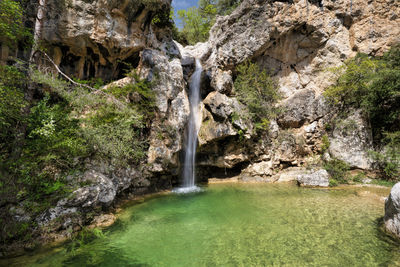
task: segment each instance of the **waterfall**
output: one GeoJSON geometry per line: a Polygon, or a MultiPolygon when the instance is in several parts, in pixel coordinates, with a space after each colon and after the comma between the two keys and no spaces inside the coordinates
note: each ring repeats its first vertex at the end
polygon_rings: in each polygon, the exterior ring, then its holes
{"type": "Polygon", "coordinates": [[[187,138],[186,143],[185,152],[185,156],[183,170],[183,187],[174,191],[178,192],[183,193],[199,191],[200,190],[195,184],[195,166],[196,152],[198,137],[198,133],[200,128],[201,122],[201,116],[199,108],[200,100],[200,86],[202,70],[202,66],[199,59],[196,59],[196,68],[191,78],[191,81],[189,87],[190,116],[188,124],[187,138]]]}

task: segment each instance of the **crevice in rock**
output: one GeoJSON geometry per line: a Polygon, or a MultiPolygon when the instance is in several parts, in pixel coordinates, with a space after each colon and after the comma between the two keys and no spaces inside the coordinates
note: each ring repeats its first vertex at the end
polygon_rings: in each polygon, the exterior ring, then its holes
{"type": "Polygon", "coordinates": [[[250,163],[251,162],[245,161],[247,162],[242,162],[237,164],[232,168],[224,168],[213,166],[197,166],[197,175],[198,181],[206,182],[209,178],[218,178],[222,179],[231,178],[237,176],[239,176],[244,169],[247,168],[250,163]]]}

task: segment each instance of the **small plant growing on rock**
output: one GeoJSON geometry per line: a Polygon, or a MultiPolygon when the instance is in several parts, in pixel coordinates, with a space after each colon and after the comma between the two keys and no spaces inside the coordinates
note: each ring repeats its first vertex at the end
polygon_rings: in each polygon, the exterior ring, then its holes
{"type": "Polygon", "coordinates": [[[330,145],[329,137],[327,135],[323,135],[322,138],[321,153],[323,154],[329,149],[330,145]]]}

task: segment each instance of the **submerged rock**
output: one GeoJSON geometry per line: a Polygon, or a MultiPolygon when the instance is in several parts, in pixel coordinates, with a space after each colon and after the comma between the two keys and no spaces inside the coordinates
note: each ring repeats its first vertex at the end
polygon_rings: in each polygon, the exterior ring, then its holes
{"type": "Polygon", "coordinates": [[[384,222],[386,230],[400,238],[400,183],[396,183],[393,187],[388,197],[385,202],[385,211],[384,222]]]}
{"type": "Polygon", "coordinates": [[[303,174],[297,176],[297,180],[300,185],[303,186],[309,186],[328,187],[329,185],[329,175],[327,171],[322,169],[316,171],[312,170],[307,173],[303,174]]]}

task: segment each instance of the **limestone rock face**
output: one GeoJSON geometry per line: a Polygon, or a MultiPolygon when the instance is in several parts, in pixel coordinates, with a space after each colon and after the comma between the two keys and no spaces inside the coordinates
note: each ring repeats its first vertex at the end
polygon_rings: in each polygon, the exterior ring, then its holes
{"type": "MultiPolygon", "coordinates": [[[[221,159],[232,156],[238,161],[249,162],[271,162],[273,170],[301,166],[307,157],[321,152],[323,135],[331,135],[331,147],[326,157],[336,157],[347,162],[354,168],[368,169],[372,166],[366,154],[371,147],[370,129],[360,120],[356,120],[357,130],[349,135],[338,129],[331,133],[324,128],[334,116],[335,111],[327,102],[322,93],[333,83],[334,77],[329,68],[342,65],[344,61],[360,52],[372,55],[381,55],[394,44],[400,41],[400,2],[391,0],[365,1],[360,0],[320,1],[306,1],[302,0],[284,1],[245,0],[231,15],[219,17],[211,30],[209,41],[183,48],[185,57],[200,58],[210,80],[209,87],[204,101],[203,122],[200,132],[200,146],[208,145],[207,149],[202,150],[202,159],[208,159],[198,164],[211,162],[210,158],[219,161],[212,166],[231,166],[221,159]],[[277,105],[284,111],[276,120],[272,120],[268,137],[256,135],[256,131],[249,131],[246,124],[238,127],[232,119],[232,102],[235,98],[234,80],[237,66],[247,60],[251,60],[270,73],[278,82],[280,92],[283,98],[277,105]],[[250,142],[240,142],[236,137],[239,130],[246,133],[250,142]],[[215,149],[213,144],[224,145],[230,149],[215,149]],[[207,150],[218,155],[205,157],[203,152],[207,150]],[[226,145],[235,141],[236,149],[230,148],[235,144],[226,145]],[[273,155],[267,160],[263,159],[269,154],[273,155]]],[[[247,110],[242,109],[242,115],[247,110]]]]}
{"type": "Polygon", "coordinates": [[[152,14],[169,10],[171,0],[155,0],[150,3],[140,0],[107,1],[103,0],[86,1],[80,0],[69,1],[47,0],[46,19],[44,19],[43,36],[44,41],[55,61],[67,74],[84,79],[94,77],[100,77],[106,80],[121,77],[123,70],[127,66],[122,66],[118,61],[125,61],[134,65],[138,63],[139,59],[138,53],[147,47],[154,35],[153,30],[150,26],[152,14]]]}
{"type": "Polygon", "coordinates": [[[157,172],[163,172],[171,167],[171,163],[176,169],[179,164],[177,151],[178,153],[182,148],[183,140],[183,135],[190,112],[189,100],[186,89],[187,83],[184,78],[183,69],[179,57],[170,60],[168,51],[161,51],[153,49],[145,49],[141,54],[141,61],[139,67],[141,71],[140,74],[143,78],[153,82],[153,89],[156,94],[156,103],[158,110],[158,115],[152,123],[150,137],[150,146],[148,154],[148,162],[152,167],[152,171],[157,172]]]}
{"type": "Polygon", "coordinates": [[[322,169],[318,170],[312,170],[304,174],[298,175],[297,178],[298,183],[303,186],[309,186],[328,187],[329,185],[329,175],[327,171],[322,169]]]}
{"type": "Polygon", "coordinates": [[[373,150],[372,139],[372,134],[370,126],[366,120],[362,115],[361,111],[354,111],[347,118],[342,120],[337,123],[330,139],[330,144],[329,151],[330,155],[344,161],[354,168],[365,169],[370,169],[372,162],[368,155],[368,151],[373,150]]]}
{"type": "Polygon", "coordinates": [[[390,194],[386,200],[385,203],[385,213],[384,220],[385,226],[387,230],[395,235],[400,238],[400,183],[396,183],[391,190],[390,194]]]}
{"type": "Polygon", "coordinates": [[[116,196],[117,188],[113,183],[111,179],[102,174],[95,171],[88,171],[82,175],[81,180],[82,183],[87,183],[88,185],[79,188],[72,193],[71,196],[61,200],[57,203],[56,207],[52,208],[37,218],[38,224],[43,226],[57,218],[62,216],[75,215],[79,210],[91,208],[102,205],[107,206],[113,202],[116,196]]]}

